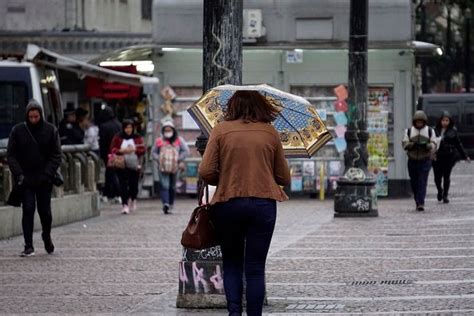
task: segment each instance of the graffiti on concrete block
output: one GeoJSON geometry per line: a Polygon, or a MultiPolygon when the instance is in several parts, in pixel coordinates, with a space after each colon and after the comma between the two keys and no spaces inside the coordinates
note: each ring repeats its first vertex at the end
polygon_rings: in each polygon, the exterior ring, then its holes
{"type": "Polygon", "coordinates": [[[365,211],[369,211],[370,209],[370,201],[365,199],[357,199],[356,201],[352,202],[351,206],[357,210],[362,212],[365,211]]]}
{"type": "Polygon", "coordinates": [[[217,246],[213,247],[201,250],[196,250],[183,248],[183,253],[182,260],[185,261],[197,261],[201,260],[212,261],[221,261],[222,259],[222,255],[221,251],[220,246],[217,246]]]}
{"type": "Polygon", "coordinates": [[[184,294],[224,294],[223,279],[223,275],[221,265],[219,262],[197,262],[183,261],[179,263],[179,293],[184,294]]]}

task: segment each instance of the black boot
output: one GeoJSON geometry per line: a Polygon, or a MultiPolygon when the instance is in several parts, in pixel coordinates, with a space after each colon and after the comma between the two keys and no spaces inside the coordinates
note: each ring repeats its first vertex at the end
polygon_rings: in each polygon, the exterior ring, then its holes
{"type": "Polygon", "coordinates": [[[42,232],[42,237],[44,244],[45,249],[48,254],[50,254],[54,253],[55,248],[50,235],[46,235],[43,233],[42,232]]]}
{"type": "Polygon", "coordinates": [[[443,193],[442,189],[438,189],[437,199],[438,201],[442,201],[443,197],[443,193]]]}
{"type": "Polygon", "coordinates": [[[444,184],[443,199],[443,203],[449,203],[448,194],[450,186],[450,179],[449,177],[445,177],[444,180],[444,184]]]}

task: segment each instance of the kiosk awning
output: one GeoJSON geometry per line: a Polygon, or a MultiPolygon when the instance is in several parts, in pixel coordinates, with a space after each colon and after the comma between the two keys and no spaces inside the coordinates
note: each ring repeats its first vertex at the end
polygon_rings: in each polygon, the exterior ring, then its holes
{"type": "Polygon", "coordinates": [[[77,74],[82,77],[87,76],[98,78],[110,82],[122,83],[135,86],[142,86],[146,90],[153,90],[152,86],[157,85],[159,82],[158,78],[154,77],[150,77],[122,72],[109,69],[94,65],[61,55],[33,44],[28,44],[26,55],[26,59],[31,62],[37,64],[72,72],[77,74]]]}

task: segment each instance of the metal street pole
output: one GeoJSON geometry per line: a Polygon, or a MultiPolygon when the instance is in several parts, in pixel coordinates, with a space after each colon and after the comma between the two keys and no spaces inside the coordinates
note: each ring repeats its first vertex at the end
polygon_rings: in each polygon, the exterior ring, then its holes
{"type": "Polygon", "coordinates": [[[446,82],[446,92],[451,92],[452,78],[452,71],[451,73],[453,57],[452,54],[452,36],[451,27],[452,23],[451,14],[451,8],[450,4],[448,4],[447,13],[447,20],[446,41],[446,55],[447,61],[446,82]]]}
{"type": "Polygon", "coordinates": [[[368,21],[368,0],[350,0],[350,23],[348,93],[349,109],[349,122],[345,137],[348,145],[344,156],[345,160],[345,168],[344,175],[339,179],[335,197],[335,217],[371,217],[378,216],[377,203],[377,198],[374,186],[375,182],[367,170],[368,160],[367,142],[369,135],[367,131],[367,97],[368,92],[367,73],[368,21]]]}
{"type": "MultiPolygon", "coordinates": [[[[427,63],[424,58],[420,58],[421,66],[421,87],[422,93],[426,93],[428,92],[427,81],[427,63]]],[[[426,7],[424,3],[422,3],[420,8],[421,20],[421,40],[423,41],[427,41],[426,34],[426,7]]]]}
{"type": "Polygon", "coordinates": [[[470,59],[471,51],[471,24],[472,14],[471,10],[467,7],[465,14],[465,42],[464,46],[465,52],[464,51],[465,57],[465,91],[466,93],[470,93],[471,80],[471,57],[470,59]]]}
{"type": "MultiPolygon", "coordinates": [[[[243,0],[204,0],[203,29],[203,93],[215,86],[223,84],[233,84],[240,85],[242,81],[242,37],[243,15],[243,0]]],[[[194,277],[195,271],[202,271],[203,276],[208,280],[212,276],[218,275],[222,269],[222,257],[219,245],[218,246],[199,251],[188,249],[183,249],[183,259],[180,265],[180,276],[179,293],[177,299],[177,306],[184,308],[226,307],[226,301],[222,289],[218,289],[207,281],[207,287],[201,292],[190,279],[194,277]]],[[[196,142],[197,149],[203,156],[208,140],[202,132],[196,142]]]]}

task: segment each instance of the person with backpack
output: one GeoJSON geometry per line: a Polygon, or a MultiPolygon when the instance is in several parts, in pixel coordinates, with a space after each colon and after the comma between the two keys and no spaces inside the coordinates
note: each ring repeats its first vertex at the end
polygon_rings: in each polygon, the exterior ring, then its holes
{"type": "Polygon", "coordinates": [[[427,125],[427,115],[422,111],[416,111],[413,117],[413,126],[405,130],[402,142],[402,145],[408,156],[408,168],[412,191],[413,191],[417,211],[424,211],[424,205],[426,193],[428,177],[432,164],[432,159],[433,155],[436,151],[438,145],[436,135],[432,128],[427,125]]]}
{"type": "Polygon", "coordinates": [[[440,145],[438,150],[435,155],[433,162],[434,180],[438,191],[437,196],[438,201],[443,201],[443,203],[449,203],[448,195],[450,184],[450,174],[459,157],[464,159],[470,162],[470,159],[465,150],[459,138],[457,130],[451,117],[448,111],[444,111],[438,121],[435,128],[436,136],[440,138],[440,145]]]}
{"type": "Polygon", "coordinates": [[[135,132],[133,120],[125,119],[122,124],[122,131],[116,135],[114,137],[112,141],[109,160],[114,159],[113,156],[123,156],[123,166],[120,168],[116,168],[121,190],[122,214],[127,214],[131,211],[136,211],[136,200],[138,192],[139,178],[141,170],[140,162],[141,158],[145,153],[145,147],[143,137],[135,132]]]}
{"type": "Polygon", "coordinates": [[[173,209],[175,196],[177,177],[178,172],[184,169],[183,161],[189,155],[189,149],[184,139],[179,136],[173,122],[169,121],[162,124],[161,137],[157,138],[155,144],[153,152],[153,158],[157,161],[160,181],[160,197],[162,201],[164,214],[170,214],[171,210],[173,209]]]}

